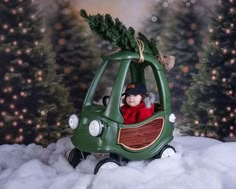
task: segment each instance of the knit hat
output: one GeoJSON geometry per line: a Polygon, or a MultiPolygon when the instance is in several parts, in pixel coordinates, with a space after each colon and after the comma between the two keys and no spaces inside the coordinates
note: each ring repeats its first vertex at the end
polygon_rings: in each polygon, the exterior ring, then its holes
{"type": "Polygon", "coordinates": [[[148,94],[146,94],[147,92],[145,86],[139,83],[129,83],[126,88],[125,93],[124,91],[124,95],[131,95],[129,94],[135,95],[142,94],[146,96],[148,94]]]}

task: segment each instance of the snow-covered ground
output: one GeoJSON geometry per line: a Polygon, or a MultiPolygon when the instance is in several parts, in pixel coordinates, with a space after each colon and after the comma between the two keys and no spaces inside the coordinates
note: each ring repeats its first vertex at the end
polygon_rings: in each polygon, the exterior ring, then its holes
{"type": "Polygon", "coordinates": [[[163,159],[158,159],[151,161],[140,161],[130,162],[125,166],[107,170],[100,171],[97,175],[92,174],[97,160],[92,154],[74,169],[69,165],[65,157],[65,153],[73,147],[69,138],[63,138],[56,143],[51,144],[46,148],[34,144],[26,145],[0,145],[0,189],[14,189],[18,188],[27,189],[128,189],[199,189],[236,189],[236,142],[223,143],[213,139],[193,137],[183,137],[177,136],[171,144],[178,151],[175,155],[171,157],[163,159]]]}

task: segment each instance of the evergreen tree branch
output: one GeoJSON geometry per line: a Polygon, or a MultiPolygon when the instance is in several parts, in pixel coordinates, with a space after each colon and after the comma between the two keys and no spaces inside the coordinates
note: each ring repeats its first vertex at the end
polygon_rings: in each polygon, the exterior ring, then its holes
{"type": "MultiPolygon", "coordinates": [[[[105,14],[105,15],[98,14],[94,16],[88,15],[86,11],[83,8],[80,12],[80,14],[88,23],[92,31],[98,35],[98,36],[104,40],[108,41],[112,44],[116,46],[117,46],[123,50],[138,52],[139,52],[139,50],[135,35],[135,31],[132,27],[126,28],[126,26],[117,18],[113,19],[109,14],[105,14]]],[[[153,39],[148,40],[145,35],[139,32],[137,38],[139,38],[144,44],[144,52],[150,54],[156,58],[159,54],[158,50],[156,46],[156,41],[153,39]]]]}

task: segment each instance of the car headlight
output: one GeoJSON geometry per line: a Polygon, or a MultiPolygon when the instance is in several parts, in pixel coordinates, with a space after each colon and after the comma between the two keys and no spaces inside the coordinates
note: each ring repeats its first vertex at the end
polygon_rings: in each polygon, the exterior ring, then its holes
{"type": "Polygon", "coordinates": [[[104,126],[101,122],[102,121],[96,120],[94,120],[90,122],[89,125],[89,133],[93,136],[99,136],[101,133],[104,126]]]}
{"type": "Polygon", "coordinates": [[[172,123],[174,123],[176,119],[176,117],[172,112],[169,116],[169,121],[172,123]]]}
{"type": "Polygon", "coordinates": [[[79,119],[77,115],[73,114],[69,117],[69,127],[73,129],[76,129],[77,128],[79,123],[79,119]]]}

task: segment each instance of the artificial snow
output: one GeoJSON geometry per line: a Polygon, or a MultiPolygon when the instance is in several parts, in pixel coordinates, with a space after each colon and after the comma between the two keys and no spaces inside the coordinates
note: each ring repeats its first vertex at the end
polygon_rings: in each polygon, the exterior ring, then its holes
{"type": "Polygon", "coordinates": [[[27,189],[128,189],[199,189],[236,189],[236,142],[231,142],[225,143],[212,139],[200,137],[189,137],[177,136],[170,144],[175,147],[177,153],[170,157],[162,159],[157,159],[150,161],[130,161],[127,165],[107,170],[103,170],[94,175],[93,173],[95,165],[98,161],[95,155],[88,156],[86,160],[82,161],[75,169],[71,167],[66,158],[66,154],[73,148],[69,138],[62,138],[56,143],[51,144],[46,148],[35,144],[25,145],[0,145],[0,189],[14,189],[18,188],[27,189]]]}

